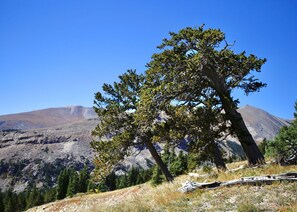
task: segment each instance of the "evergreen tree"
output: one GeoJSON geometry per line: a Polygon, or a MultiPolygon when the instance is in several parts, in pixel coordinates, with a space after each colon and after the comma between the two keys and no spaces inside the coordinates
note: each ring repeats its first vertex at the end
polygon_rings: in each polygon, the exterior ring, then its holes
{"type": "Polygon", "coordinates": [[[107,191],[111,191],[116,190],[116,176],[114,172],[112,172],[112,173],[108,175],[105,179],[105,183],[104,183],[107,190],[107,191]]]}
{"type": "Polygon", "coordinates": [[[136,184],[139,184],[144,183],[148,181],[152,178],[152,167],[151,169],[143,170],[141,170],[137,178],[137,180],[136,184]]]}
{"type": "Polygon", "coordinates": [[[55,197],[59,200],[62,199],[66,197],[68,185],[69,183],[69,170],[67,169],[65,169],[61,171],[58,177],[57,188],[57,197],[55,197]]]}
{"type": "Polygon", "coordinates": [[[266,152],[267,155],[272,157],[275,158],[278,163],[283,164],[297,164],[297,100],[295,103],[295,111],[294,116],[295,118],[291,125],[282,127],[276,137],[271,141],[267,143],[266,152]]]}
{"type": "Polygon", "coordinates": [[[47,203],[52,202],[56,200],[56,195],[57,191],[56,188],[51,188],[47,190],[46,190],[44,194],[44,203],[47,203]]]}
{"type": "Polygon", "coordinates": [[[129,183],[129,186],[137,185],[136,184],[139,173],[139,169],[134,167],[133,165],[131,169],[128,173],[128,174],[127,178],[129,179],[127,179],[129,183]]]}
{"type": "Polygon", "coordinates": [[[138,106],[140,101],[140,92],[145,80],[144,76],[136,74],[136,71],[128,70],[127,73],[120,76],[120,82],[115,82],[114,85],[104,84],[102,88],[105,93],[98,92],[95,96],[95,111],[100,118],[100,122],[92,133],[92,134],[99,139],[91,142],[91,146],[97,153],[95,160],[96,170],[99,176],[103,178],[111,172],[114,167],[119,161],[123,160],[125,156],[131,154],[132,147],[139,146],[146,146],[150,153],[166,177],[167,181],[172,181],[173,177],[162,160],[155,148],[152,139],[155,132],[153,126],[144,124],[144,119],[141,120],[135,115],[138,110],[138,106]]]}
{"type": "Polygon", "coordinates": [[[199,156],[195,153],[190,153],[192,152],[188,153],[187,160],[187,170],[192,170],[196,169],[199,163],[199,156]]]}
{"type": "Polygon", "coordinates": [[[116,183],[116,188],[119,189],[125,188],[130,186],[127,175],[125,174],[126,175],[122,175],[117,178],[116,183]]]}
{"type": "Polygon", "coordinates": [[[246,94],[258,91],[267,85],[254,78],[253,71],[259,72],[266,59],[260,59],[253,55],[246,56],[245,52],[238,54],[234,53],[231,49],[231,45],[226,42],[225,35],[221,30],[211,29],[205,30],[202,26],[198,28],[192,28],[188,27],[179,31],[178,33],[170,32],[170,39],[164,39],[159,48],[162,51],[153,55],[152,60],[147,66],[146,77],[147,80],[145,90],[141,98],[145,100],[142,105],[149,117],[151,108],[158,111],[160,105],[162,106],[164,102],[187,106],[189,108],[203,107],[211,102],[211,108],[219,108],[219,111],[225,110],[225,118],[231,122],[232,129],[236,134],[251,165],[264,163],[264,158],[247,128],[240,114],[236,110],[239,101],[234,99],[231,95],[232,91],[236,89],[243,89],[246,94]],[[225,41],[226,45],[223,45],[225,41]]]}
{"type": "Polygon", "coordinates": [[[44,202],[43,196],[40,190],[38,191],[37,189],[36,192],[37,192],[34,206],[38,206],[43,204],[44,202]]]}
{"type": "Polygon", "coordinates": [[[5,211],[4,204],[3,200],[4,202],[4,196],[0,188],[0,212],[5,211]]]}
{"type": "Polygon", "coordinates": [[[181,150],[176,158],[175,156],[175,158],[170,165],[170,171],[176,176],[183,174],[187,171],[187,159],[185,155],[184,155],[182,151],[181,150]]]}
{"type": "Polygon", "coordinates": [[[77,192],[79,188],[79,177],[76,171],[75,170],[71,170],[69,176],[69,182],[67,188],[67,192],[66,196],[73,197],[77,192]]]}
{"type": "Polygon", "coordinates": [[[151,181],[151,184],[154,186],[156,186],[162,183],[164,179],[162,175],[162,173],[159,167],[157,166],[155,166],[153,170],[151,181]]]}
{"type": "Polygon", "coordinates": [[[95,192],[96,191],[96,187],[93,181],[91,180],[88,181],[87,191],[91,192],[95,192]]]}
{"type": "Polygon", "coordinates": [[[34,186],[32,190],[30,189],[28,193],[27,191],[26,205],[26,209],[28,209],[38,205],[40,205],[44,202],[43,200],[43,196],[41,195],[41,191],[39,190],[34,186]]]}
{"type": "Polygon", "coordinates": [[[88,183],[90,176],[87,169],[87,168],[86,164],[83,169],[79,172],[79,179],[78,188],[78,192],[85,192],[87,191],[88,183]]]}
{"type": "Polygon", "coordinates": [[[16,206],[17,199],[16,195],[12,190],[10,187],[5,193],[4,202],[4,208],[5,208],[4,212],[13,212],[17,211],[17,204],[16,206]]]}
{"type": "Polygon", "coordinates": [[[22,192],[18,194],[17,197],[17,203],[18,207],[17,205],[19,211],[23,211],[26,207],[26,192],[22,192]]]}

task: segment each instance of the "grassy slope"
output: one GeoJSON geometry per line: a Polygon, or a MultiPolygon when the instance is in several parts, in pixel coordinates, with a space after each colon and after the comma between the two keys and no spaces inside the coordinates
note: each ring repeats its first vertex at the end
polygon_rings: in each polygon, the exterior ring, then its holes
{"type": "MultiPolygon", "coordinates": [[[[247,168],[231,173],[222,173],[218,174],[214,173],[211,177],[205,178],[195,178],[184,175],[179,177],[172,183],[165,183],[154,188],[148,183],[128,188],[110,192],[95,194],[82,194],[72,198],[59,201],[30,209],[29,211],[297,211],[297,182],[293,183],[275,183],[271,185],[259,186],[240,186],[221,188],[210,190],[197,190],[188,194],[183,194],[177,191],[183,182],[190,180],[200,182],[222,181],[240,178],[241,177],[274,174],[289,172],[297,172],[297,166],[289,166],[285,167],[268,165],[266,167],[258,168],[247,168]]],[[[233,162],[229,167],[235,168],[242,164],[233,162]]],[[[197,172],[202,174],[201,169],[197,172]]]]}

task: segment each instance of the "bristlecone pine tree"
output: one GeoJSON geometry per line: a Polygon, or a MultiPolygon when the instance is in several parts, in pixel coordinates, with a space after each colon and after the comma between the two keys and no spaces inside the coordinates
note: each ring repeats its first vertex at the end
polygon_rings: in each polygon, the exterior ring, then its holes
{"type": "Polygon", "coordinates": [[[100,119],[99,123],[92,133],[98,139],[91,142],[91,145],[97,153],[95,160],[96,169],[98,174],[103,178],[111,172],[115,165],[119,163],[126,156],[130,154],[133,148],[145,145],[168,181],[172,181],[173,177],[166,166],[161,159],[152,142],[153,132],[152,126],[143,126],[140,128],[135,118],[135,113],[138,109],[138,103],[140,100],[140,91],[145,80],[144,76],[136,74],[136,71],[132,70],[128,70],[127,72],[119,77],[121,81],[113,83],[115,85],[104,84],[103,89],[104,93],[99,92],[95,94],[94,109],[100,119]]]}
{"type": "MultiPolygon", "coordinates": [[[[261,59],[252,54],[247,56],[245,52],[237,54],[231,50],[232,45],[228,44],[225,39],[225,34],[221,31],[217,29],[210,29],[204,30],[204,26],[197,28],[186,28],[181,30],[177,33],[170,33],[170,39],[164,39],[159,48],[162,51],[153,55],[151,62],[147,64],[148,69],[146,73],[146,90],[142,97],[142,113],[143,117],[151,115],[151,112],[157,108],[165,102],[169,102],[172,104],[180,104],[187,105],[191,107],[202,106],[210,97],[216,99],[216,101],[213,106],[220,107],[224,110],[227,119],[231,122],[231,126],[238,138],[248,159],[249,165],[261,164],[265,163],[264,158],[247,128],[242,118],[241,114],[237,112],[237,105],[239,101],[234,99],[231,95],[232,90],[237,89],[243,89],[246,95],[252,92],[256,92],[267,85],[255,78],[252,72],[259,72],[266,59],[261,59]],[[149,112],[146,116],[143,114],[149,112]]],[[[154,117],[146,117],[147,121],[153,122],[154,117]]]]}

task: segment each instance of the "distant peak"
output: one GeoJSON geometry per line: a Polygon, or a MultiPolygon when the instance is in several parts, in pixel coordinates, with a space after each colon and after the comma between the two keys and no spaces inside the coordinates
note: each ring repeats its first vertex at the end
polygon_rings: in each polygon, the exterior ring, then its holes
{"type": "Polygon", "coordinates": [[[262,112],[262,109],[252,106],[247,104],[247,105],[244,106],[239,108],[239,110],[261,110],[262,112]]]}
{"type": "Polygon", "coordinates": [[[66,107],[72,109],[77,108],[85,108],[83,106],[79,105],[73,105],[66,107]]]}
{"type": "Polygon", "coordinates": [[[248,104],[242,107],[240,108],[256,108],[248,104]]]}

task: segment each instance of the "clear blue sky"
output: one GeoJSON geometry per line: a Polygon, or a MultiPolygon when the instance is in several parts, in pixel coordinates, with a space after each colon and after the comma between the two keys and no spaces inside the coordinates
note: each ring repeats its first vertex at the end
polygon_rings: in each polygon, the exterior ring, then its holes
{"type": "Polygon", "coordinates": [[[249,1],[193,0],[183,1],[167,0],[134,1],[66,0],[0,0],[0,114],[8,114],[46,108],[74,105],[93,106],[94,93],[100,90],[103,83],[110,83],[117,80],[117,76],[129,69],[136,69],[140,72],[144,72],[146,64],[164,37],[168,37],[168,31],[176,31],[188,26],[195,27],[205,23],[207,28],[219,28],[226,33],[227,41],[232,42],[236,40],[235,52],[245,51],[268,59],[267,63],[263,67],[262,72],[258,77],[269,85],[259,93],[255,93],[245,97],[240,91],[233,94],[241,100],[240,106],[248,104],[261,108],[277,116],[285,118],[293,118],[294,103],[297,98],[297,72],[296,68],[297,58],[297,0],[260,0],[249,1]]]}

